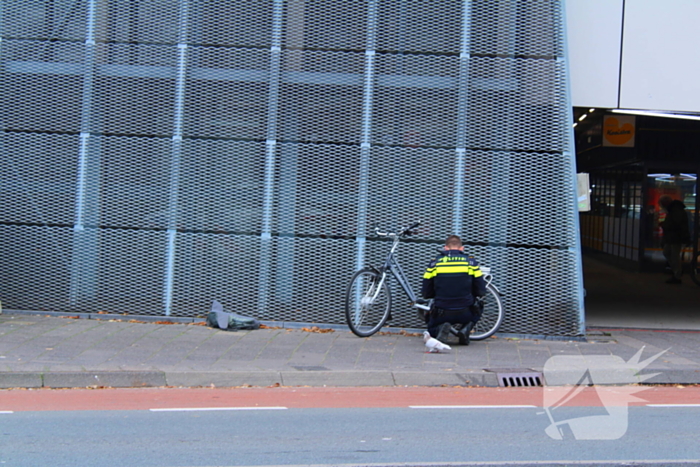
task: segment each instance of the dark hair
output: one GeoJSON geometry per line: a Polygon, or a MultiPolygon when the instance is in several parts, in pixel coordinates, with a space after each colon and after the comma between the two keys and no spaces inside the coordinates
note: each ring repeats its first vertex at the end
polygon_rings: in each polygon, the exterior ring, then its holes
{"type": "Polygon", "coordinates": [[[445,244],[448,248],[457,248],[462,247],[462,241],[460,237],[456,235],[451,235],[446,239],[445,244]]]}

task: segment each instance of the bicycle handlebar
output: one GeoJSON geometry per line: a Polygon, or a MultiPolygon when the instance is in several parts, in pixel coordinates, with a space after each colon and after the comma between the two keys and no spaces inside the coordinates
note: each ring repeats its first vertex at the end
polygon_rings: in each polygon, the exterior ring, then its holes
{"type": "Polygon", "coordinates": [[[418,227],[422,224],[422,221],[418,221],[409,227],[407,227],[398,233],[390,232],[385,232],[383,233],[379,231],[379,227],[375,224],[375,233],[377,236],[397,238],[403,237],[410,234],[412,230],[418,227]]]}

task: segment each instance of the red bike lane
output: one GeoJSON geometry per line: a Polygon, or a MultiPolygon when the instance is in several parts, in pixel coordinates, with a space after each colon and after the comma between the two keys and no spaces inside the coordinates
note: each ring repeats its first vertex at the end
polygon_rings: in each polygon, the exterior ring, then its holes
{"type": "Polygon", "coordinates": [[[71,389],[18,389],[0,390],[0,413],[27,411],[119,410],[235,410],[277,408],[450,408],[545,407],[558,400],[557,405],[574,406],[614,406],[619,405],[642,406],[647,405],[700,406],[700,386],[669,385],[665,386],[589,386],[517,388],[432,387],[373,387],[351,388],[285,387],[199,388],[129,388],[71,389]]]}

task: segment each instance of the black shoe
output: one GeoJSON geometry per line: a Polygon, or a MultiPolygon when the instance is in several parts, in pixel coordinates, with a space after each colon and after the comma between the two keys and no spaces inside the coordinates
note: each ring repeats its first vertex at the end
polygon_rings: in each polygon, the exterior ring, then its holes
{"type": "Polygon", "coordinates": [[[452,325],[449,323],[444,323],[439,326],[439,331],[437,336],[436,339],[443,343],[448,344],[449,339],[452,335],[451,331],[452,325]]]}
{"type": "Polygon", "coordinates": [[[681,279],[675,278],[677,277],[673,277],[664,282],[668,283],[666,284],[680,284],[682,283],[681,279]]]}
{"type": "Polygon", "coordinates": [[[459,344],[462,345],[466,345],[468,346],[470,342],[470,333],[474,326],[474,323],[470,323],[466,325],[458,332],[459,344]]]}

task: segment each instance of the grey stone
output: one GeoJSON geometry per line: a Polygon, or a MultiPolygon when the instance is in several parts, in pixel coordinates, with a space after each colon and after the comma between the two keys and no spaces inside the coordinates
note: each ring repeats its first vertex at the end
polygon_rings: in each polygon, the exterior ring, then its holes
{"type": "Polygon", "coordinates": [[[165,373],[158,371],[139,372],[127,371],[108,371],[104,372],[87,371],[83,372],[48,372],[43,375],[44,387],[55,388],[96,387],[157,387],[166,385],[165,373]]]}
{"type": "Polygon", "coordinates": [[[19,388],[40,388],[43,384],[41,374],[34,372],[0,372],[0,389],[19,388]]]}
{"type": "Polygon", "coordinates": [[[320,387],[324,386],[335,387],[381,386],[394,386],[394,380],[391,372],[387,371],[282,371],[283,384],[286,386],[313,386],[320,387]]]}
{"type": "Polygon", "coordinates": [[[276,384],[282,385],[282,378],[279,372],[275,371],[235,371],[201,372],[194,371],[188,372],[166,372],[167,386],[201,387],[212,386],[218,387],[261,386],[272,386],[276,384]]]}

